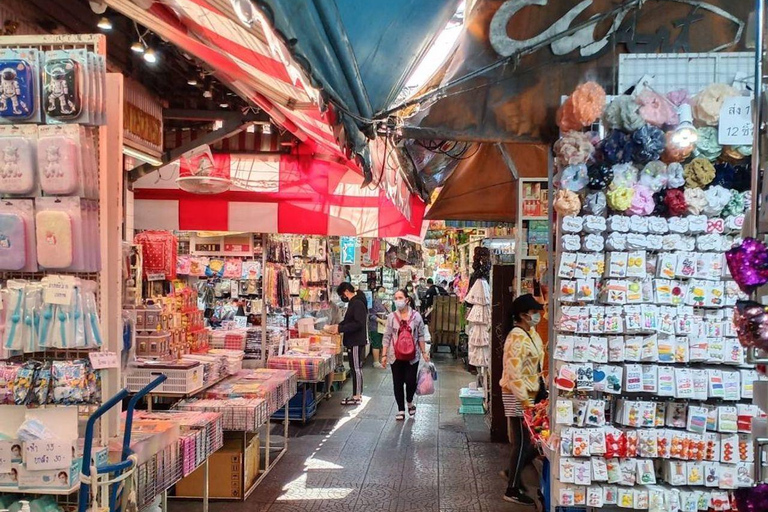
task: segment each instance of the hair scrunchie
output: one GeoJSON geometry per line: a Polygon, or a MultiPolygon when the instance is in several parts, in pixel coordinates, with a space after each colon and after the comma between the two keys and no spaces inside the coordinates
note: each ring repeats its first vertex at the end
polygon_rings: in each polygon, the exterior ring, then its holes
{"type": "Polygon", "coordinates": [[[655,205],[652,215],[659,217],[666,217],[668,214],[668,209],[665,198],[668,191],[667,189],[663,189],[662,191],[655,193],[653,198],[655,205]]]}
{"type": "Polygon", "coordinates": [[[638,171],[636,167],[630,163],[623,163],[612,166],[613,178],[609,186],[609,188],[613,189],[622,187],[629,188],[633,187],[638,182],[638,171]]]}
{"type": "Polygon", "coordinates": [[[646,122],[652,125],[659,127],[666,125],[676,125],[680,122],[676,109],[667,98],[649,89],[645,89],[637,95],[636,101],[640,106],[639,113],[646,122]]]}
{"type": "Polygon", "coordinates": [[[607,203],[606,194],[602,191],[598,191],[596,192],[588,193],[585,198],[583,208],[584,213],[599,216],[604,216],[606,211],[607,203]]]}
{"type": "Polygon", "coordinates": [[[724,146],[723,149],[722,157],[732,161],[737,162],[743,160],[748,157],[752,156],[752,146],[724,146]]]}
{"type": "Polygon", "coordinates": [[[740,92],[728,84],[716,83],[708,86],[701,91],[696,97],[693,102],[693,115],[696,120],[703,124],[713,126],[718,124],[720,116],[720,110],[726,98],[739,96],[740,92]]]}
{"type": "Polygon", "coordinates": [[[734,167],[734,180],[731,188],[741,192],[747,191],[751,189],[751,164],[748,163],[744,165],[738,165],[734,167]]]}
{"type": "Polygon", "coordinates": [[[711,184],[712,185],[718,185],[730,189],[735,188],[736,174],[736,167],[729,163],[725,162],[721,162],[714,165],[715,171],[715,177],[711,184]]]}
{"type": "Polygon", "coordinates": [[[576,165],[570,165],[566,167],[560,172],[556,178],[556,182],[559,182],[560,187],[574,192],[578,192],[582,190],[586,187],[589,180],[586,164],[578,164],[576,165]]]}
{"type": "Polygon", "coordinates": [[[730,199],[727,205],[723,209],[721,213],[723,217],[733,216],[740,215],[744,213],[747,207],[744,194],[736,191],[733,191],[730,199]]]}
{"type": "Polygon", "coordinates": [[[576,87],[570,98],[573,105],[573,111],[575,115],[575,119],[583,126],[589,126],[602,115],[606,102],[606,94],[603,88],[596,82],[590,81],[576,87]]]}
{"type": "Polygon", "coordinates": [[[583,164],[587,162],[591,156],[594,150],[589,134],[576,131],[569,131],[562,136],[554,145],[554,149],[556,156],[556,160],[558,167],[562,168],[571,165],[583,164]]]}
{"type": "Polygon", "coordinates": [[[723,151],[723,147],[718,143],[718,132],[717,128],[709,126],[698,128],[698,138],[693,153],[694,157],[702,157],[707,159],[710,161],[714,161],[719,158],[723,151]]]}
{"type": "Polygon", "coordinates": [[[684,171],[683,165],[677,162],[673,162],[668,165],[667,170],[667,187],[671,189],[674,188],[680,188],[685,184],[684,171]]]}
{"type": "Polygon", "coordinates": [[[705,192],[707,204],[703,211],[704,214],[711,217],[719,216],[730,201],[732,193],[731,190],[725,188],[719,185],[716,185],[711,187],[705,192]]]}
{"type": "Polygon", "coordinates": [[[684,196],[687,206],[687,212],[693,215],[700,215],[703,211],[707,204],[707,199],[704,190],[700,188],[686,188],[684,191],[684,196]]]}
{"type": "Polygon", "coordinates": [[[625,133],[619,130],[611,130],[608,134],[606,138],[599,143],[599,148],[602,155],[602,159],[609,164],[614,164],[632,162],[632,145],[629,136],[625,133]]]}
{"type": "Polygon", "coordinates": [[[633,188],[633,194],[630,206],[627,210],[628,213],[636,215],[645,216],[651,215],[655,207],[653,196],[653,192],[647,187],[637,183],[633,188]]]}
{"type": "Polygon", "coordinates": [[[555,197],[553,206],[559,215],[563,216],[576,215],[581,211],[581,206],[579,198],[577,194],[569,190],[559,190],[555,197]]]}
{"type": "Polygon", "coordinates": [[[623,212],[627,210],[631,206],[635,191],[634,188],[621,186],[611,190],[606,194],[608,206],[614,211],[623,212]]]}
{"type": "Polygon", "coordinates": [[[657,127],[649,125],[644,125],[633,133],[631,137],[633,145],[633,157],[636,162],[645,164],[651,161],[659,159],[665,147],[665,136],[663,131],[657,127]]]}
{"type": "Polygon", "coordinates": [[[667,207],[667,213],[671,216],[683,216],[687,211],[687,206],[683,191],[679,189],[669,189],[664,197],[664,201],[667,207]]]}
{"type": "Polygon", "coordinates": [[[699,157],[694,159],[684,166],[684,175],[686,186],[691,188],[700,187],[704,187],[712,182],[715,176],[715,169],[711,162],[704,158],[699,157]]]}
{"type": "Polygon", "coordinates": [[[639,179],[639,183],[649,188],[653,192],[659,192],[661,189],[666,187],[668,182],[667,167],[664,163],[658,160],[647,163],[640,173],[639,179]]]}
{"type": "Polygon", "coordinates": [[[606,107],[604,116],[607,124],[612,128],[629,132],[637,130],[645,124],[645,121],[639,112],[639,106],[632,96],[624,95],[617,97],[606,107]]]}
{"type": "Polygon", "coordinates": [[[611,166],[605,163],[597,163],[589,165],[587,170],[589,181],[587,187],[592,190],[602,190],[606,189],[613,179],[614,175],[611,166]]]}
{"type": "Polygon", "coordinates": [[[674,105],[678,107],[686,103],[690,103],[691,99],[687,90],[682,88],[668,92],[666,96],[674,105]]]}
{"type": "Polygon", "coordinates": [[[672,139],[674,135],[671,131],[670,132],[665,133],[665,148],[663,154],[662,152],[661,160],[668,163],[677,162],[681,162],[687,159],[691,154],[694,148],[693,145],[682,147],[675,144],[672,139]]]}

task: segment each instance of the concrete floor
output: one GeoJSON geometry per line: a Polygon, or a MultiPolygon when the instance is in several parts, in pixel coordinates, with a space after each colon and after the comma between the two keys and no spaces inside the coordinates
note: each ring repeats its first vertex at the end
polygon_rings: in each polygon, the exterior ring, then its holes
{"type": "MultiPolygon", "coordinates": [[[[439,374],[436,394],[416,399],[418,409],[416,419],[396,423],[390,371],[371,368],[369,359],[365,369],[364,404],[356,409],[343,408],[338,401],[349,393],[350,382],[330,400],[321,404],[315,417],[305,425],[291,425],[288,452],[246,502],[211,502],[211,512],[298,512],[302,511],[427,512],[445,511],[480,512],[535,511],[534,507],[522,507],[501,501],[507,484],[497,473],[508,466],[509,445],[490,443],[484,416],[460,416],[458,392],[474,378],[447,354],[439,354],[435,359],[439,374]]],[[[200,503],[173,500],[169,512],[196,512],[201,510],[200,503]]],[[[524,481],[532,488],[537,480],[536,471],[529,470],[524,481]]]]}

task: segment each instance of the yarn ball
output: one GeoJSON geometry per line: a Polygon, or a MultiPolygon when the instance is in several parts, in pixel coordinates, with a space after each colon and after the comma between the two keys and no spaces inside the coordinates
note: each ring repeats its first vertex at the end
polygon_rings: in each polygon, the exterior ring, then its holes
{"type": "Polygon", "coordinates": [[[668,182],[667,167],[664,163],[658,160],[647,163],[640,173],[639,178],[639,183],[649,188],[653,193],[657,192],[666,187],[668,182]]]}
{"type": "Polygon", "coordinates": [[[576,87],[570,98],[574,115],[574,119],[583,126],[589,126],[602,115],[606,102],[606,94],[603,88],[595,82],[587,82],[576,87]]]}
{"type": "Polygon", "coordinates": [[[613,210],[621,212],[626,211],[631,206],[635,191],[634,188],[621,186],[611,190],[606,194],[608,206],[613,210]]]}
{"type": "Polygon", "coordinates": [[[583,210],[584,213],[598,216],[605,216],[607,205],[607,200],[605,192],[601,191],[588,193],[584,199],[583,210]]]}
{"type": "Polygon", "coordinates": [[[681,147],[672,142],[673,132],[667,132],[665,135],[665,148],[663,154],[662,152],[661,160],[667,163],[677,162],[681,162],[687,159],[691,154],[694,148],[694,146],[681,147]]]}
{"type": "Polygon", "coordinates": [[[587,185],[589,179],[586,164],[568,165],[560,172],[556,178],[560,187],[571,191],[578,192],[584,189],[587,185]]]}
{"type": "Polygon", "coordinates": [[[684,171],[683,165],[677,162],[673,162],[668,165],[667,170],[667,188],[680,188],[685,184],[684,171]]]}
{"type": "Polygon", "coordinates": [[[666,96],[674,105],[678,107],[686,103],[690,103],[691,99],[689,94],[687,90],[681,88],[668,92],[666,96]]]}
{"type": "Polygon", "coordinates": [[[709,126],[698,128],[698,138],[693,153],[694,157],[702,157],[714,162],[721,155],[723,148],[718,141],[718,132],[717,128],[709,126]]]}
{"type": "Polygon", "coordinates": [[[587,171],[589,180],[587,187],[592,190],[605,190],[611,182],[613,180],[614,174],[611,166],[605,163],[597,163],[589,165],[587,171]]]}
{"type": "Polygon", "coordinates": [[[637,130],[645,124],[645,121],[639,112],[640,105],[635,100],[632,96],[623,95],[617,97],[606,107],[604,116],[605,120],[609,127],[629,132],[637,130]]]}
{"type": "Polygon", "coordinates": [[[632,197],[630,206],[627,210],[628,213],[643,216],[649,216],[653,211],[655,206],[653,198],[653,192],[648,187],[638,184],[633,187],[634,192],[632,197]]]}
{"type": "Polygon", "coordinates": [[[617,164],[612,167],[613,174],[613,178],[609,186],[611,189],[620,188],[631,188],[638,182],[638,171],[636,167],[630,163],[620,163],[622,164],[617,164]]]}
{"type": "Polygon", "coordinates": [[[731,190],[718,185],[709,187],[705,192],[707,203],[703,210],[703,213],[708,216],[713,217],[719,216],[730,201],[732,194],[731,190]]]}
{"type": "Polygon", "coordinates": [[[684,166],[683,177],[684,175],[686,186],[691,188],[700,187],[704,187],[713,181],[715,176],[715,168],[709,160],[700,157],[694,159],[684,166]]]}
{"type": "Polygon", "coordinates": [[[666,125],[677,125],[680,121],[675,107],[663,96],[649,89],[646,89],[636,96],[636,101],[640,106],[639,113],[646,122],[652,125],[659,127],[666,125]]]}
{"type": "Polygon", "coordinates": [[[664,150],[665,144],[665,137],[664,133],[660,128],[650,125],[644,125],[633,133],[631,137],[633,146],[633,157],[635,162],[644,164],[654,160],[658,160],[664,150]]]}
{"type": "Polygon", "coordinates": [[[683,216],[687,211],[687,205],[685,199],[684,192],[679,189],[669,189],[666,193],[664,200],[667,207],[667,213],[671,216],[683,216]]]}
{"type": "Polygon", "coordinates": [[[582,164],[587,162],[593,153],[594,148],[590,140],[590,134],[576,131],[569,131],[562,136],[554,145],[554,150],[556,157],[556,163],[561,168],[571,165],[582,164]]]}
{"type": "Polygon", "coordinates": [[[555,197],[553,205],[558,214],[562,216],[577,215],[581,208],[580,200],[577,194],[569,190],[559,190],[555,197]]]}
{"type": "Polygon", "coordinates": [[[684,191],[684,196],[687,206],[687,212],[693,215],[700,215],[703,211],[707,204],[707,199],[704,190],[700,188],[686,188],[684,191]]]}
{"type": "Polygon", "coordinates": [[[599,147],[603,161],[612,164],[624,163],[632,161],[632,144],[629,135],[619,130],[611,130],[606,137],[600,142],[599,147]]]}
{"type": "Polygon", "coordinates": [[[693,116],[699,123],[707,125],[714,126],[718,124],[720,115],[720,110],[725,100],[730,97],[740,96],[740,92],[728,84],[716,83],[708,86],[697,95],[693,102],[693,116]]]}

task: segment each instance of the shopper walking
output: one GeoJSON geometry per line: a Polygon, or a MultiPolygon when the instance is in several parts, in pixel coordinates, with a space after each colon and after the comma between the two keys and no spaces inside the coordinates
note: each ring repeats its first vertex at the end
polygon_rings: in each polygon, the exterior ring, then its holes
{"type": "Polygon", "coordinates": [[[343,334],[343,343],[348,352],[348,356],[352,378],[353,395],[342,400],[342,405],[358,405],[362,403],[363,380],[362,366],[365,356],[365,348],[367,344],[368,324],[368,312],[366,296],[361,292],[356,290],[352,284],[346,281],[339,284],[336,291],[342,301],[348,304],[344,319],[337,325],[331,325],[326,327],[327,332],[343,334]]]}
{"type": "Polygon", "coordinates": [[[509,440],[512,446],[512,452],[508,474],[508,487],[503,500],[529,506],[534,505],[534,500],[526,494],[521,482],[521,476],[524,469],[532,463],[537,454],[523,420],[523,411],[531,406],[546,393],[542,377],[542,367],[544,355],[544,349],[542,341],[535,329],[541,318],[542,305],[530,294],[524,294],[514,300],[512,307],[514,326],[505,340],[503,359],[503,371],[500,383],[502,390],[502,399],[507,419],[509,440]]]}
{"type": "Polygon", "coordinates": [[[382,285],[376,289],[374,296],[373,294],[372,306],[369,312],[369,319],[368,324],[369,338],[371,345],[374,368],[382,368],[380,360],[383,336],[386,324],[386,319],[389,311],[384,304],[386,297],[386,290],[382,285]]]}
{"type": "Polygon", "coordinates": [[[415,310],[413,297],[404,290],[398,290],[394,296],[395,311],[389,315],[383,339],[383,349],[382,364],[384,368],[391,362],[395,398],[398,408],[396,420],[401,421],[405,420],[406,402],[409,416],[414,418],[416,411],[413,401],[417,385],[417,375],[419,363],[421,359],[428,363],[430,358],[425,345],[425,326],[420,314],[415,310]]]}

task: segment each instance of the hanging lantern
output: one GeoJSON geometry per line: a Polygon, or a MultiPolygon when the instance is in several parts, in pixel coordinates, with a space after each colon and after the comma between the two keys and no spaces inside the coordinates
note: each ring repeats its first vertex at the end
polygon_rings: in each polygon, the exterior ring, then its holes
{"type": "Polygon", "coordinates": [[[230,175],[229,159],[222,159],[218,161],[212,154],[209,146],[206,145],[184,154],[180,159],[179,175],[177,181],[179,188],[185,191],[196,194],[216,194],[224,192],[230,189],[232,183],[230,175]]]}

